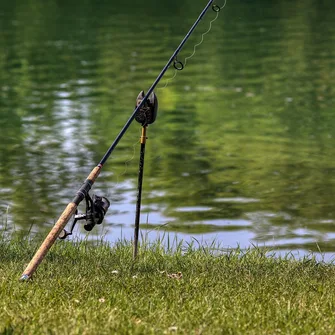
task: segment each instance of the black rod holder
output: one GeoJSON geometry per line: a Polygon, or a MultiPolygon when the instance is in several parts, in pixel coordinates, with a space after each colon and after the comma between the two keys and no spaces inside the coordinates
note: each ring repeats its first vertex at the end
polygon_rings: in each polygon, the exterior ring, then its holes
{"type": "Polygon", "coordinates": [[[147,138],[146,133],[147,127],[143,125],[142,129],[141,140],[140,139],[141,144],[140,155],[139,165],[138,182],[137,196],[136,209],[135,222],[134,235],[133,256],[134,261],[137,258],[138,250],[139,228],[140,224],[141,202],[142,194],[143,176],[144,168],[145,150],[146,140],[147,138]]]}

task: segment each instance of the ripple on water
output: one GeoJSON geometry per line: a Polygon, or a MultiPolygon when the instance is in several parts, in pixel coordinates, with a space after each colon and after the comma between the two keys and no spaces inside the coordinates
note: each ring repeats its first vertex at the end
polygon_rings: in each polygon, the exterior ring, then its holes
{"type": "Polygon", "coordinates": [[[239,197],[230,198],[226,197],[228,198],[220,198],[214,199],[214,201],[219,202],[236,203],[242,203],[240,204],[247,203],[253,203],[260,202],[260,199],[251,198],[239,197]]]}
{"type": "Polygon", "coordinates": [[[204,212],[209,211],[213,208],[210,207],[202,206],[192,206],[188,207],[179,207],[175,208],[175,211],[178,212],[204,212]]]}

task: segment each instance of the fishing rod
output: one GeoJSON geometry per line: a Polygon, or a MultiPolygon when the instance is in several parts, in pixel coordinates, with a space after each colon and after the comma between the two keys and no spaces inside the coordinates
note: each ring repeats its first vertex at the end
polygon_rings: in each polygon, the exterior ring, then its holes
{"type": "Polygon", "coordinates": [[[212,5],[213,11],[218,13],[223,7],[213,4],[214,0],[210,0],[204,8],[192,26],[170,58],[143,98],[135,108],[132,114],[99,163],[90,173],[85,181],[77,192],[74,198],[67,206],[27,266],[20,278],[21,281],[26,281],[30,278],[44,258],[58,237],[65,238],[72,233],[73,227],[78,220],[86,219],[86,224],[84,228],[89,231],[97,224],[101,223],[107,211],[110,204],[107,198],[94,195],[92,200],[89,193],[102,168],[117,145],[131,124],[137,114],[142,110],[150,96],[172,63],[176,70],[183,70],[184,64],[178,60],[177,56],[201,20],[212,5]],[[85,198],[86,202],[86,214],[78,214],[77,207],[85,198]],[[74,214],[74,221],[69,233],[64,228],[74,214]]]}

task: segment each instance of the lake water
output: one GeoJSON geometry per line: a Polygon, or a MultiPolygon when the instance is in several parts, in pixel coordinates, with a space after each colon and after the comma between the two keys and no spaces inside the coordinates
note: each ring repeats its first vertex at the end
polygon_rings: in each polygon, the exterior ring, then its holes
{"type": "MultiPolygon", "coordinates": [[[[143,210],[141,218],[143,238],[153,239],[164,236],[210,244],[215,240],[223,248],[255,245],[272,247],[279,251],[303,255],[311,251],[321,252],[328,261],[335,250],[335,115],[335,14],[333,1],[299,0],[229,0],[195,54],[173,80],[175,70],[170,68],[156,90],[159,102],[157,121],[148,128],[143,191],[143,210]]],[[[148,89],[207,2],[198,0],[129,1],[125,3],[114,1],[73,0],[61,1],[18,0],[0,2],[0,224],[12,228],[45,232],[49,231],[60,214],[93,168],[100,160],[134,110],[135,100],[139,92],[148,89]]],[[[104,167],[92,191],[110,198],[111,206],[103,224],[90,233],[92,237],[104,235],[105,240],[131,239],[133,235],[141,127],[134,121],[104,167]]],[[[182,61],[191,54],[216,15],[211,9],[206,15],[177,58],[182,61]]],[[[75,234],[85,234],[81,224],[75,234]]]]}

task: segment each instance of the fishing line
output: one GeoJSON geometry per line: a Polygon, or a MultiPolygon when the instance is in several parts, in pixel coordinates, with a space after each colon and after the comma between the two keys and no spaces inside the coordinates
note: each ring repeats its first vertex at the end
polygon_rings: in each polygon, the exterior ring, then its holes
{"type": "Polygon", "coordinates": [[[165,86],[157,88],[159,89],[163,89],[167,87],[170,81],[171,81],[176,77],[178,70],[175,69],[174,71],[174,75],[172,77],[167,79],[166,82],[165,86]]]}
{"type": "Polygon", "coordinates": [[[191,59],[195,54],[196,52],[196,48],[202,44],[204,40],[204,36],[210,32],[212,28],[212,23],[216,21],[219,15],[219,12],[216,12],[216,17],[211,21],[210,21],[208,30],[204,33],[203,33],[201,37],[201,41],[198,43],[194,45],[193,53],[189,56],[185,58],[184,63],[184,67],[186,66],[187,62],[187,60],[191,59]]]}
{"type": "Polygon", "coordinates": [[[162,89],[166,88],[171,81],[176,77],[178,71],[180,71],[184,69],[187,63],[187,60],[191,59],[196,53],[196,48],[201,45],[204,41],[204,36],[208,34],[211,30],[212,28],[212,24],[218,19],[219,13],[222,9],[226,6],[227,0],[225,0],[224,4],[221,7],[217,5],[213,4],[212,6],[212,10],[216,13],[216,17],[212,20],[210,21],[208,30],[204,33],[201,36],[201,41],[198,43],[194,45],[193,52],[191,55],[185,58],[184,63],[178,61],[177,56],[175,59],[173,65],[175,69],[174,74],[172,77],[167,79],[166,82],[165,86],[157,88],[162,89]]]}
{"type": "Polygon", "coordinates": [[[225,0],[224,4],[222,4],[224,5],[220,7],[220,11],[221,10],[226,6],[227,0],[225,0]]]}
{"type": "Polygon", "coordinates": [[[136,152],[136,148],[140,142],[140,139],[139,139],[132,145],[133,151],[132,156],[125,161],[124,164],[124,171],[121,173],[117,174],[116,179],[116,184],[114,186],[115,190],[121,182],[120,183],[120,178],[124,175],[125,175],[128,170],[129,166],[129,163],[134,159],[136,152]]]}
{"type": "Polygon", "coordinates": [[[124,170],[122,173],[118,173],[116,176],[116,181],[114,185],[110,188],[108,188],[107,197],[111,198],[111,199],[113,198],[113,194],[115,190],[119,189],[119,185],[121,184],[121,177],[125,175],[128,170],[129,166],[129,163],[134,160],[136,152],[136,148],[140,142],[140,139],[138,139],[135,144],[132,145],[133,151],[132,156],[124,162],[124,170]]]}

